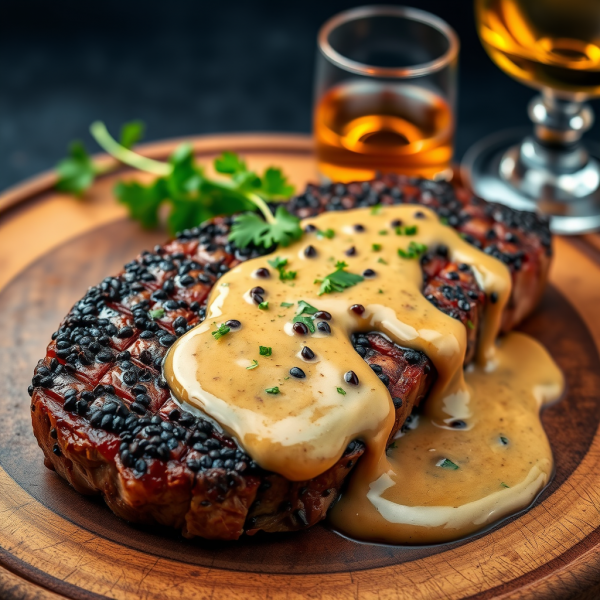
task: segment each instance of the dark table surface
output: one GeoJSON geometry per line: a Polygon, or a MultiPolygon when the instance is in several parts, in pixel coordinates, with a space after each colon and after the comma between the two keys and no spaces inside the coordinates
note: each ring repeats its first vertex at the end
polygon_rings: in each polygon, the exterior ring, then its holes
{"type": "MultiPolygon", "coordinates": [[[[97,151],[86,130],[93,120],[102,119],[115,131],[123,122],[139,117],[147,123],[147,140],[199,134],[240,131],[310,132],[315,41],[319,26],[336,12],[361,4],[342,0],[257,2],[249,0],[145,0],[106,0],[96,3],[68,0],[2,0],[0,7],[0,190],[53,166],[65,153],[69,140],[82,138],[90,150],[97,151]]],[[[486,134],[516,126],[527,126],[526,104],[535,92],[511,80],[490,61],[476,37],[472,0],[413,0],[407,3],[440,15],[456,29],[461,39],[458,120],[455,158],[460,159],[468,147],[486,134]]],[[[598,140],[600,127],[595,127],[587,136],[598,140]]]]}

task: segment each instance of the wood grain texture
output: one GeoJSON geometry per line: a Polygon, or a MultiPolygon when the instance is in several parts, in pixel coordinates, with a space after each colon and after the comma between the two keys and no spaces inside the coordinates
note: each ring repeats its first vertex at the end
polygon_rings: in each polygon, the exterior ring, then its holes
{"type": "MultiPolygon", "coordinates": [[[[32,186],[12,196],[12,205],[0,218],[0,342],[0,598],[207,598],[235,600],[243,598],[385,599],[391,598],[597,598],[600,593],[600,451],[598,390],[600,386],[600,321],[596,315],[600,299],[600,251],[586,241],[557,240],[550,289],[539,312],[527,322],[525,329],[543,341],[565,370],[569,384],[568,398],[547,410],[543,418],[558,463],[555,481],[531,510],[483,535],[443,547],[411,549],[354,544],[321,527],[296,536],[265,536],[232,544],[211,544],[186,541],[168,532],[131,526],[117,519],[100,501],[79,496],[54,474],[45,470],[29,422],[26,380],[58,321],[89,284],[95,283],[140,250],[164,238],[160,232],[144,233],[123,218],[109,198],[114,176],[98,181],[87,204],[32,186]]],[[[291,173],[297,185],[314,178],[314,165],[307,140],[278,138],[243,138],[251,165],[280,164],[291,173]]],[[[242,151],[237,136],[195,145],[206,150],[206,158],[227,147],[242,151]]],[[[168,144],[146,150],[147,156],[163,157],[173,146],[168,144]]]]}

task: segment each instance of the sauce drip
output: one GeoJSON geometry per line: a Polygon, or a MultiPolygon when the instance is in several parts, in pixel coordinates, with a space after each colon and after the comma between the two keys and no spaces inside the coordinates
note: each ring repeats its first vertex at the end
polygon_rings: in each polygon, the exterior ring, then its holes
{"type": "Polygon", "coordinates": [[[469,245],[425,207],[400,206],[326,213],[302,223],[317,228],[294,244],[271,255],[242,263],[223,276],[212,290],[205,321],[180,338],[167,355],[164,370],[172,392],[179,401],[203,411],[233,436],[259,465],[297,482],[314,478],[336,463],[351,440],[362,439],[368,448],[358,464],[347,493],[331,514],[336,527],[356,538],[397,542],[439,541],[461,536],[500,516],[526,506],[547,481],[552,468],[552,457],[539,418],[533,389],[553,390],[547,397],[555,398],[562,389],[562,377],[548,355],[533,340],[513,333],[495,350],[501,315],[511,289],[510,274],[503,263],[469,245]],[[394,407],[387,388],[351,345],[352,333],[379,331],[399,345],[423,351],[435,365],[438,377],[428,396],[420,426],[400,437],[386,455],[386,443],[394,422],[394,407]],[[444,244],[452,261],[469,264],[484,292],[497,294],[498,302],[487,304],[478,347],[478,366],[465,376],[466,330],[462,323],[437,309],[421,295],[422,275],[418,255],[424,246],[433,247],[444,244]],[[344,290],[322,293],[321,281],[336,270],[337,261],[345,261],[344,272],[366,277],[344,290]],[[241,323],[219,338],[216,329],[233,320],[241,323]],[[455,419],[465,420],[466,428],[458,431],[446,424],[455,419]],[[501,455],[492,440],[509,439],[501,455]],[[522,369],[515,356],[532,361],[530,369],[522,369]],[[292,321],[297,314],[305,318],[305,331],[292,321]],[[258,269],[270,269],[270,278],[256,278],[258,269]],[[329,312],[330,319],[314,314],[315,310],[329,312]],[[403,224],[396,235],[396,222],[403,224]]]}

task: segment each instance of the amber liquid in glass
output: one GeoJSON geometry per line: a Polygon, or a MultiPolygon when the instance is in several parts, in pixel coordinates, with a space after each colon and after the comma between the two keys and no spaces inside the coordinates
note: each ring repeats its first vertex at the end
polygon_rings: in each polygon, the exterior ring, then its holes
{"type": "Polygon", "coordinates": [[[365,81],[359,81],[331,88],[320,100],[314,114],[314,130],[318,163],[320,173],[333,181],[345,182],[370,179],[378,172],[395,172],[432,178],[449,173],[454,129],[452,111],[445,100],[431,91],[409,84],[387,84],[365,81]]]}
{"type": "Polygon", "coordinates": [[[600,0],[475,0],[479,34],[486,51],[499,67],[513,77],[533,87],[547,87],[567,93],[580,92],[593,96],[600,95],[600,0]]]}

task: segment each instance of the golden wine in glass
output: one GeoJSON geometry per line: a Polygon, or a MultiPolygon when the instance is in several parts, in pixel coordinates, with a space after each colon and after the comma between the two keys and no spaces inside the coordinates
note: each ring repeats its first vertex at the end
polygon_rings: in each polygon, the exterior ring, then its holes
{"type": "Polygon", "coordinates": [[[542,89],[547,86],[559,93],[593,96],[600,95],[600,2],[596,0],[478,0],[476,7],[479,35],[486,50],[495,63],[511,76],[526,84],[542,89]]]}
{"type": "Polygon", "coordinates": [[[578,233],[600,228],[600,151],[589,151],[580,138],[593,122],[593,113],[583,100],[600,95],[600,0],[475,0],[475,8],[478,31],[482,44],[494,62],[514,79],[542,91],[529,105],[529,115],[534,124],[534,132],[524,138],[511,132],[493,136],[479,143],[467,153],[463,164],[465,173],[475,191],[487,199],[504,203],[516,208],[541,212],[550,218],[552,228],[558,233],[578,233]]]}
{"type": "Polygon", "coordinates": [[[379,172],[393,172],[432,178],[451,177],[454,129],[454,108],[459,41],[455,33],[442,19],[423,11],[401,6],[366,6],[352,9],[338,14],[325,23],[319,32],[315,86],[314,127],[315,149],[320,175],[326,180],[346,182],[371,179],[379,172]]]}

